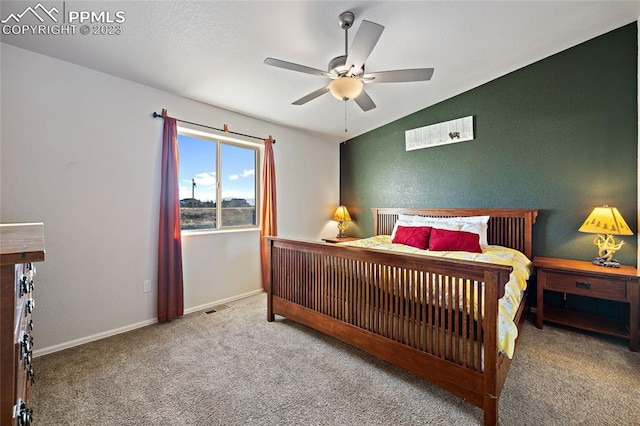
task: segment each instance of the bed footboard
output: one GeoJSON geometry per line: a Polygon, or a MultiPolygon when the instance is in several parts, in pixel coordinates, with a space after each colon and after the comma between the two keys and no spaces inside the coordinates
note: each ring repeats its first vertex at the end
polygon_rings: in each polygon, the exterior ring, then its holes
{"type": "Polygon", "coordinates": [[[268,320],[273,321],[276,315],[281,315],[335,337],[423,378],[463,398],[484,410],[485,424],[497,424],[498,398],[504,382],[509,362],[497,349],[498,300],[502,295],[512,269],[508,266],[411,255],[399,255],[382,251],[311,242],[268,237],[268,320]]]}

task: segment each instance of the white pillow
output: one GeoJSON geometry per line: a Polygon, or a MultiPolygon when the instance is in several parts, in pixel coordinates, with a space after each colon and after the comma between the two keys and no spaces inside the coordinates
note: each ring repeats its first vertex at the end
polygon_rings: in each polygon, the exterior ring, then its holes
{"type": "Polygon", "coordinates": [[[435,223],[449,223],[454,222],[454,218],[448,217],[429,217],[417,215],[400,215],[403,220],[416,221],[428,222],[435,223]]]}
{"type": "MultiPolygon", "coordinates": [[[[442,223],[420,220],[402,220],[398,219],[395,224],[391,236],[392,241],[395,236],[398,226],[412,227],[429,226],[433,228],[437,228],[449,230],[460,230],[463,225],[462,223],[452,222],[444,223],[446,222],[440,222],[442,223]]],[[[421,219],[429,219],[424,217],[421,219]]]]}
{"type": "Polygon", "coordinates": [[[416,221],[412,221],[412,226],[429,226],[433,228],[436,228],[448,230],[460,230],[463,224],[450,222],[449,223],[441,222],[436,222],[416,221]]]}
{"type": "Polygon", "coordinates": [[[423,216],[415,215],[410,222],[416,226],[430,226],[436,228],[450,230],[461,230],[461,228],[464,223],[456,220],[454,220],[458,218],[446,217],[427,217],[423,216]]]}
{"type": "Polygon", "coordinates": [[[461,226],[460,230],[462,231],[471,232],[479,235],[479,245],[488,245],[487,238],[487,225],[479,223],[468,223],[460,222],[461,226]]]}
{"type": "MultiPolygon", "coordinates": [[[[487,216],[474,216],[458,217],[452,218],[456,221],[464,224],[475,225],[480,225],[480,229],[476,229],[476,228],[472,226],[468,227],[468,232],[472,232],[476,233],[480,235],[480,245],[488,245],[487,235],[488,223],[490,216],[486,215],[487,216]]],[[[463,230],[467,230],[463,226],[463,230]]]]}
{"type": "Polygon", "coordinates": [[[490,216],[464,216],[462,217],[458,216],[460,217],[449,218],[456,221],[468,223],[477,223],[488,224],[488,222],[490,218],[490,216]]]}

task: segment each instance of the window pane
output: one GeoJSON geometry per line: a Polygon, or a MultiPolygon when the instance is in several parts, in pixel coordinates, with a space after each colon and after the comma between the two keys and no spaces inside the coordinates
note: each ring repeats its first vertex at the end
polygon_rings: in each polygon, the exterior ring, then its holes
{"type": "Polygon", "coordinates": [[[222,191],[222,218],[221,227],[248,226],[257,225],[256,212],[256,174],[257,150],[255,149],[221,143],[221,168],[220,172],[222,191]]]}
{"type": "Polygon", "coordinates": [[[216,142],[184,135],[178,135],[179,159],[179,181],[180,197],[181,229],[187,230],[216,228],[216,142]]]}

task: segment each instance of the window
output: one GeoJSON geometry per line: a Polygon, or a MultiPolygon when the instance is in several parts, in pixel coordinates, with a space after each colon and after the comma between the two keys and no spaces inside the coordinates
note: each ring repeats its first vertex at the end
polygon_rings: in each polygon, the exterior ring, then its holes
{"type": "Polygon", "coordinates": [[[210,134],[185,128],[178,127],[180,205],[181,230],[209,230],[257,227],[259,222],[257,205],[259,182],[259,166],[260,148],[255,145],[220,137],[210,134]]]}

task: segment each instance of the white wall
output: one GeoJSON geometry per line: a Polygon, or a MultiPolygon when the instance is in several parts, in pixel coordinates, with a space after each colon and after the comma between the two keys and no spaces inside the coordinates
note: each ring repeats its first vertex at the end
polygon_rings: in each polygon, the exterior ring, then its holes
{"type": "MultiPolygon", "coordinates": [[[[46,261],[37,267],[36,309],[34,313],[36,354],[41,354],[154,322],[156,313],[156,263],[162,121],[151,117],[152,112],[167,108],[170,116],[219,127],[228,124],[231,130],[261,136],[273,135],[276,140],[275,153],[280,235],[312,239],[333,235],[335,228],[328,218],[339,201],[339,146],[308,134],[244,116],[8,45],[1,44],[1,76],[0,221],[5,222],[44,221],[46,252],[46,261]],[[144,279],[153,279],[154,292],[143,293],[144,279]]],[[[214,305],[260,290],[258,231],[190,236],[183,238],[185,309],[189,311],[214,305]]]]}

